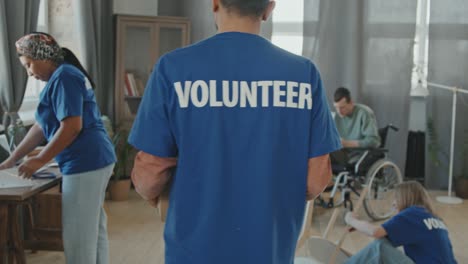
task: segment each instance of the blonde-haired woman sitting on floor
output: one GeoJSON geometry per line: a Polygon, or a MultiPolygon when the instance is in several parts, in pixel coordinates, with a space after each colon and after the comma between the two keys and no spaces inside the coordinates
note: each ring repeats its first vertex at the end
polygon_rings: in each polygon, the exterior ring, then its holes
{"type": "Polygon", "coordinates": [[[426,264],[433,263],[442,263],[447,264],[456,263],[453,252],[447,228],[443,221],[435,212],[430,198],[427,192],[419,182],[413,181],[409,181],[396,185],[394,206],[398,213],[393,217],[381,225],[377,226],[365,221],[357,219],[355,215],[351,212],[346,215],[345,221],[357,230],[377,239],[348,260],[346,263],[422,263],[426,264]],[[403,246],[404,252],[397,249],[398,246],[403,246]]]}

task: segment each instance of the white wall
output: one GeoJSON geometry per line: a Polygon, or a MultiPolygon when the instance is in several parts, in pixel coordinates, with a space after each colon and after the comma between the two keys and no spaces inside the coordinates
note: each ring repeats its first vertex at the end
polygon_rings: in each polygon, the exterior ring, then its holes
{"type": "Polygon", "coordinates": [[[154,16],[158,15],[158,0],[134,0],[130,1],[126,0],[114,0],[114,14],[122,14],[137,15],[154,16]]]}
{"type": "MultiPolygon", "coordinates": [[[[160,0],[160,4],[159,6],[161,15],[183,16],[189,18],[191,22],[191,41],[193,43],[212,36],[217,32],[211,6],[212,4],[212,0],[160,0]]],[[[270,39],[272,34],[272,21],[270,17],[268,21],[263,23],[261,33],[263,37],[270,39]]]]}
{"type": "MultiPolygon", "coordinates": [[[[158,11],[158,15],[163,16],[183,16],[183,0],[159,0],[158,11]]],[[[193,0],[192,1],[198,2],[201,0],[193,0]]]]}

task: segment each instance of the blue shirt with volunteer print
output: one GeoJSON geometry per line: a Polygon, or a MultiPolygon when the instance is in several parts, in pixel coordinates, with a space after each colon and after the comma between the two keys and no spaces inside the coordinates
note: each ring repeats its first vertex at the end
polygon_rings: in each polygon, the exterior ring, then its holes
{"type": "Polygon", "coordinates": [[[113,145],[103,125],[100,112],[96,103],[94,92],[88,80],[80,70],[69,64],[61,64],[53,73],[40,95],[40,99],[36,114],[36,120],[41,127],[47,141],[50,141],[60,127],[60,122],[68,117],[82,116],[82,130],[72,143],[56,156],[55,159],[59,164],[61,171],[64,175],[90,171],[102,168],[115,162],[116,158],[113,145]]]}
{"type": "Polygon", "coordinates": [[[153,155],[163,157],[178,157],[178,162],[171,189],[165,232],[166,251],[165,264],[198,263],[202,264],[259,263],[279,264],[292,263],[305,209],[308,168],[308,159],[329,153],[340,148],[340,140],[333,121],[319,74],[316,68],[309,60],[282,50],[260,36],[236,32],[218,34],[191,46],[168,53],[159,60],[150,78],[128,141],[138,149],[153,155]]]}
{"type": "Polygon", "coordinates": [[[406,255],[412,259],[417,264],[421,263],[428,264],[434,263],[447,264],[457,263],[454,257],[451,243],[449,237],[447,228],[444,222],[430,214],[425,208],[417,206],[413,206],[403,210],[398,214],[382,225],[387,233],[388,238],[395,247],[403,246],[406,255]]]}

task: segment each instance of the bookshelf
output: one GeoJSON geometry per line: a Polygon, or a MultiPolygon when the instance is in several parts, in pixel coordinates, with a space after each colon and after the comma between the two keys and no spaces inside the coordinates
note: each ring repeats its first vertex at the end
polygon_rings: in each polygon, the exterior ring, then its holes
{"type": "Polygon", "coordinates": [[[114,106],[115,110],[115,124],[126,128],[130,128],[134,119],[145,88],[153,67],[159,58],[166,53],[178,48],[188,45],[190,41],[190,23],[189,18],[160,16],[152,17],[146,16],[116,15],[116,44],[115,91],[114,106]]]}

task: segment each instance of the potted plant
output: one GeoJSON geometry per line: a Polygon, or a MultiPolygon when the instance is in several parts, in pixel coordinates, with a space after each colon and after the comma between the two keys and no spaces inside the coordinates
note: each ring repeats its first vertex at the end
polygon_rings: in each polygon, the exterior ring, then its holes
{"type": "MultiPolygon", "coordinates": [[[[464,133],[464,137],[462,146],[463,150],[462,151],[463,154],[462,159],[462,170],[461,175],[458,175],[454,182],[455,195],[463,199],[468,199],[468,129],[466,129],[464,133]]],[[[431,160],[436,167],[441,166],[445,169],[447,169],[445,162],[441,162],[439,158],[439,153],[444,157],[444,161],[448,162],[448,154],[442,150],[438,142],[438,135],[436,132],[434,125],[434,121],[430,118],[429,118],[427,123],[427,127],[429,139],[428,148],[428,152],[431,160]]]]}
{"type": "Polygon", "coordinates": [[[117,201],[127,200],[131,184],[130,175],[129,171],[131,162],[130,158],[132,149],[132,146],[127,142],[128,132],[125,130],[118,130],[114,135],[112,139],[115,148],[117,159],[114,169],[113,175],[111,178],[111,183],[109,189],[111,199],[117,201]]]}
{"type": "Polygon", "coordinates": [[[114,134],[114,132],[111,120],[106,116],[102,116],[102,121],[105,128],[108,134],[111,139],[114,146],[117,158],[116,164],[115,164],[108,190],[109,190],[110,198],[113,200],[120,201],[128,199],[128,195],[130,188],[131,183],[129,175],[129,169],[132,147],[127,141],[128,131],[122,129],[118,129],[114,134]]]}
{"type": "Polygon", "coordinates": [[[428,118],[427,123],[427,129],[429,141],[428,144],[428,151],[429,157],[433,164],[437,167],[441,166],[445,169],[449,168],[445,165],[445,162],[448,162],[449,158],[447,153],[441,149],[441,148],[438,141],[438,136],[437,132],[435,128],[434,122],[432,118],[428,118]],[[444,159],[444,163],[438,158],[441,153],[444,159]]]}
{"type": "Polygon", "coordinates": [[[464,139],[462,143],[463,150],[462,167],[461,175],[459,175],[455,181],[455,192],[457,196],[464,199],[468,199],[468,129],[465,129],[464,134],[464,139]]]}

